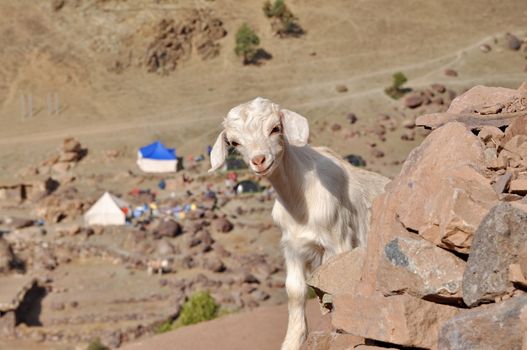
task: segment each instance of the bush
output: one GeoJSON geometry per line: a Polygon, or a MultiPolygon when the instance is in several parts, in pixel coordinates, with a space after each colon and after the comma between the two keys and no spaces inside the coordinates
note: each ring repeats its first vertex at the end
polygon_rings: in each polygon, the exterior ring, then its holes
{"type": "Polygon", "coordinates": [[[271,19],[275,19],[272,22],[272,28],[278,35],[283,36],[301,36],[304,32],[303,30],[297,22],[296,23],[297,19],[286,5],[284,0],[275,0],[273,4],[268,0],[264,3],[263,10],[265,16],[271,19]]]}
{"type": "Polygon", "coordinates": [[[216,318],[218,315],[219,306],[213,297],[212,298],[208,292],[197,292],[192,295],[187,302],[183,305],[177,324],[183,326],[194,324],[216,318]]]}
{"type": "Polygon", "coordinates": [[[398,72],[393,75],[393,85],[396,89],[400,89],[404,83],[405,84],[407,81],[407,79],[405,75],[401,72],[398,72]]]}
{"type": "Polygon", "coordinates": [[[172,320],[168,320],[156,327],[154,331],[156,334],[160,334],[168,332],[174,330],[174,324],[172,320]]]}
{"type": "Polygon", "coordinates": [[[101,343],[101,340],[98,338],[94,339],[88,344],[87,350],[109,350],[109,348],[101,343]]]}
{"type": "Polygon", "coordinates": [[[257,52],[257,48],[260,42],[259,38],[256,34],[247,24],[243,24],[236,33],[235,40],[236,41],[235,50],[236,55],[243,57],[244,64],[247,64],[253,62],[255,58],[257,52]]]}
{"type": "Polygon", "coordinates": [[[412,90],[407,88],[402,88],[402,84],[403,85],[407,82],[407,78],[402,72],[398,72],[393,75],[393,80],[392,85],[388,87],[384,90],[386,94],[393,98],[393,99],[397,99],[401,98],[404,94],[412,90]]]}

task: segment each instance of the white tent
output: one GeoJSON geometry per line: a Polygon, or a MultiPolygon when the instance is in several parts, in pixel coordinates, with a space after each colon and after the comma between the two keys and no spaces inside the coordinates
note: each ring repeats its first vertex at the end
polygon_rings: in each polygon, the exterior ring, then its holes
{"type": "Polygon", "coordinates": [[[87,225],[124,225],[126,221],[126,216],[122,208],[129,208],[129,204],[107,192],[105,192],[99,199],[84,215],[84,220],[87,225]]]}
{"type": "Polygon", "coordinates": [[[156,142],[140,148],[138,152],[138,156],[137,163],[139,167],[143,172],[152,173],[157,173],[176,172],[177,170],[178,160],[174,149],[165,147],[161,142],[157,141],[156,142]]]}

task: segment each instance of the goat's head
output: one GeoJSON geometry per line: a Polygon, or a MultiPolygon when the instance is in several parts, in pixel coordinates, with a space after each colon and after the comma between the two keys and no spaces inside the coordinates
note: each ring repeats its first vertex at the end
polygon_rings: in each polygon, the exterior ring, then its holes
{"type": "Polygon", "coordinates": [[[211,167],[210,171],[214,171],[223,165],[228,152],[228,147],[234,147],[244,158],[246,162],[255,173],[262,176],[270,175],[278,166],[284,153],[284,148],[290,145],[301,147],[307,144],[309,132],[308,120],[296,113],[285,109],[281,109],[278,105],[266,99],[259,97],[231,109],[223,122],[224,129],[218,137],[211,151],[211,167]]]}

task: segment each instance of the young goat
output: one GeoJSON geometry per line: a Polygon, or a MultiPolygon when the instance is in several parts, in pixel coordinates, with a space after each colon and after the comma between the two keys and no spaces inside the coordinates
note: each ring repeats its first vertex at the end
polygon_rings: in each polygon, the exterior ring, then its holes
{"type": "Polygon", "coordinates": [[[380,175],[353,167],[327,148],[313,148],[308,145],[309,127],[306,119],[294,112],[281,108],[267,99],[258,98],[231,109],[223,123],[224,129],[218,137],[211,152],[211,172],[223,165],[229,146],[236,148],[255,173],[268,179],[278,195],[272,211],[273,219],[282,231],[282,241],[287,271],[286,286],[288,297],[289,318],[287,333],[281,350],[298,350],[306,338],[307,330],[305,315],[305,305],[307,290],[306,275],[332,256],[366,244],[366,237],[369,227],[370,209],[374,198],[383,191],[388,179],[380,175]]]}

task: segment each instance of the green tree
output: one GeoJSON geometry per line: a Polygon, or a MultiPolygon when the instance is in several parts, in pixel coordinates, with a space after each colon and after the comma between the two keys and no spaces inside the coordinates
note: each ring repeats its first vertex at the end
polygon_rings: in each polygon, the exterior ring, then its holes
{"type": "Polygon", "coordinates": [[[411,90],[409,89],[405,89],[401,87],[407,82],[407,77],[401,72],[397,72],[392,76],[393,80],[392,85],[388,87],[384,90],[386,94],[393,98],[393,99],[397,99],[401,98],[404,94],[411,90]]]}
{"type": "Polygon", "coordinates": [[[189,325],[216,318],[218,315],[219,306],[213,297],[207,292],[198,292],[193,294],[183,306],[179,317],[177,323],[182,326],[189,325]]]}
{"type": "Polygon", "coordinates": [[[239,29],[236,34],[235,39],[235,51],[236,55],[243,57],[244,64],[248,64],[253,62],[257,53],[258,49],[257,49],[260,42],[259,38],[256,34],[247,24],[243,24],[239,29]]]}
{"type": "Polygon", "coordinates": [[[393,85],[396,89],[400,90],[401,86],[407,82],[407,79],[405,75],[401,72],[398,72],[393,75],[393,85]]]}

